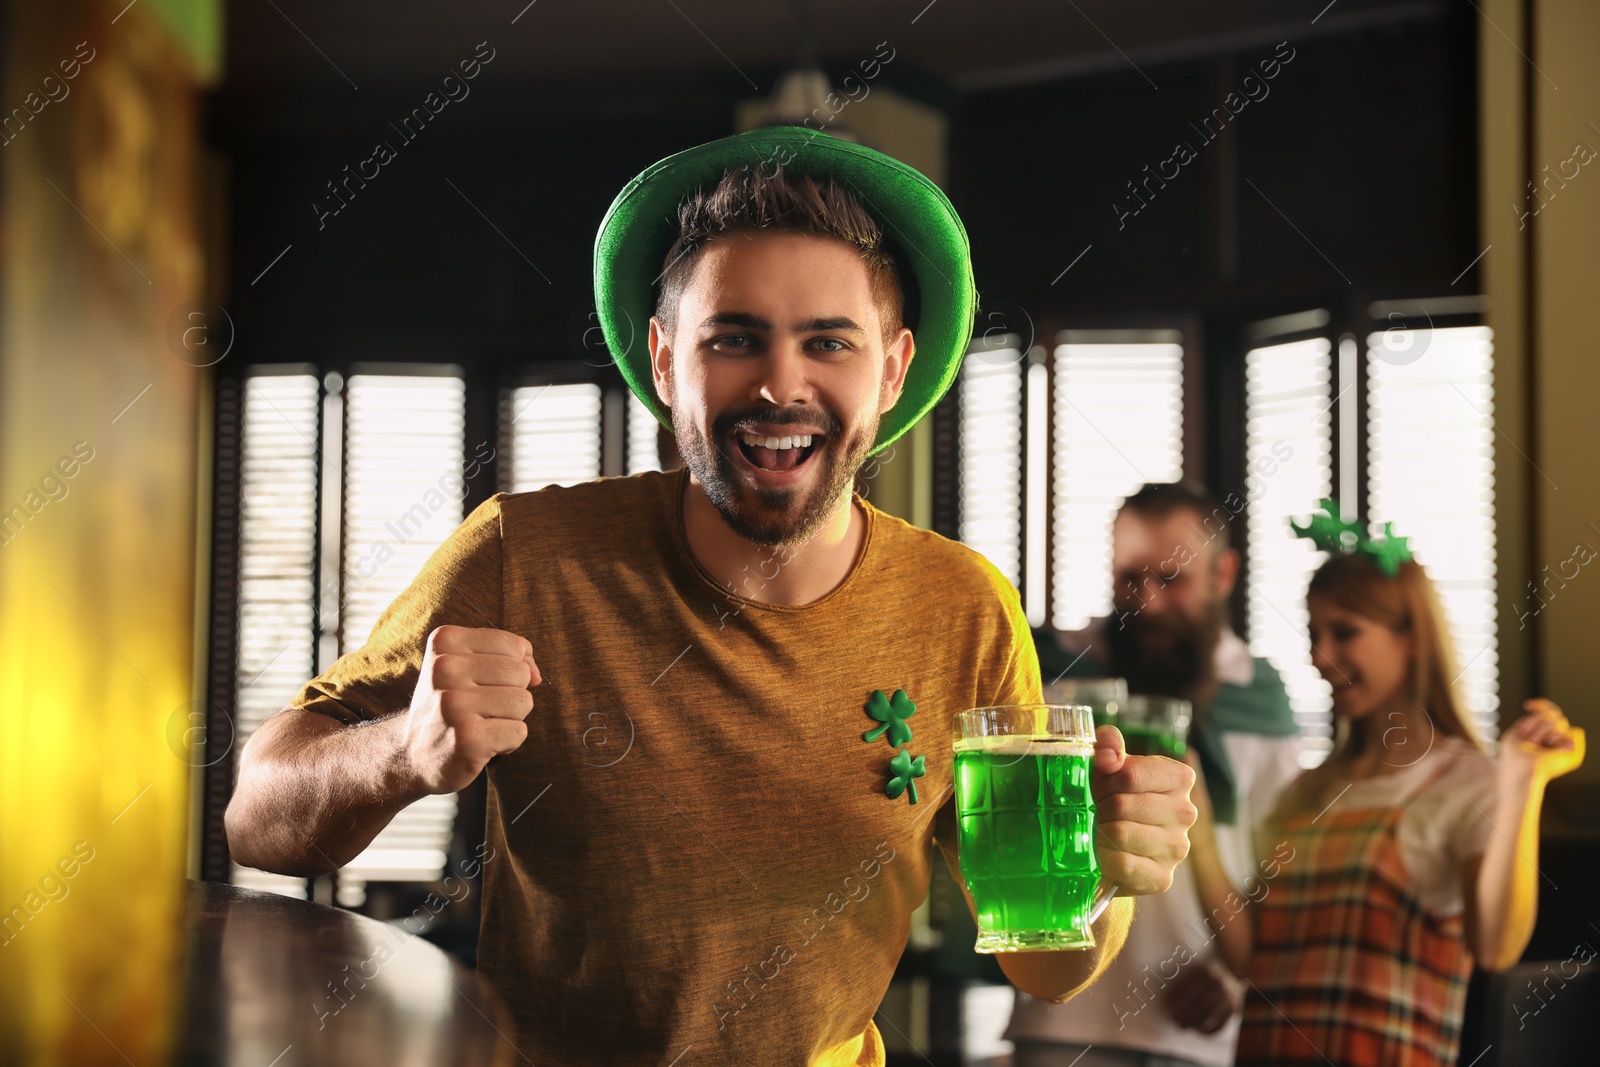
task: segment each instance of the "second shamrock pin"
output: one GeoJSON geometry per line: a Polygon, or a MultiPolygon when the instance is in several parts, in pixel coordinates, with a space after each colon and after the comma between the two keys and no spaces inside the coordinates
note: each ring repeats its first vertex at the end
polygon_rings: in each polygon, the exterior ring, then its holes
{"type": "Polygon", "coordinates": [[[916,706],[902,689],[897,689],[890,697],[880,690],[873,690],[865,707],[867,714],[880,725],[863,733],[862,740],[870,743],[883,736],[897,751],[890,761],[890,778],[885,787],[886,794],[892,799],[898,798],[904,791],[913,805],[919,801],[914,779],[925,774],[925,760],[923,756],[912,757],[906,747],[912,739],[912,730],[906,721],[916,712],[916,706]]]}

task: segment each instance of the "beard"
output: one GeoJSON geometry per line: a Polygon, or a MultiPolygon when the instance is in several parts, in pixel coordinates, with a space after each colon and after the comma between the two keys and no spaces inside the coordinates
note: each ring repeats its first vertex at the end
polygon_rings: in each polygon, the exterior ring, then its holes
{"type": "Polygon", "coordinates": [[[1226,620],[1226,601],[1215,600],[1204,617],[1196,621],[1175,610],[1157,618],[1143,612],[1113,613],[1108,623],[1109,673],[1127,680],[1130,692],[1175,697],[1191,701],[1196,719],[1207,709],[1217,689],[1215,655],[1226,620]]]}
{"type": "Polygon", "coordinates": [[[726,410],[714,420],[710,440],[687,417],[681,420],[673,407],[674,437],[685,464],[729,527],[742,538],[766,548],[792,547],[808,541],[830,518],[842,497],[849,492],[877,434],[880,418],[875,414],[861,430],[846,439],[840,421],[824,409],[801,406],[779,410],[767,405],[726,410]],[[802,421],[823,429],[824,443],[805,462],[819,465],[806,486],[772,489],[748,485],[726,449],[739,447],[732,440],[732,431],[743,422],[802,421]]]}

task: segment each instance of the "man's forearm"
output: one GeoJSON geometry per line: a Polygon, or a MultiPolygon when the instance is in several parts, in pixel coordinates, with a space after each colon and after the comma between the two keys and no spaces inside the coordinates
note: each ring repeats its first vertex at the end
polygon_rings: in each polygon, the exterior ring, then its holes
{"type": "Polygon", "coordinates": [[[997,953],[996,958],[1002,970],[1017,989],[1039,999],[1060,1003],[1086,988],[1110,965],[1120,951],[1126,939],[1134,908],[1132,897],[1118,897],[1113,900],[1093,926],[1096,945],[1091,949],[997,953]]]}
{"type": "Polygon", "coordinates": [[[337,869],[359,854],[399,811],[424,795],[405,770],[401,740],[407,717],[404,713],[359,726],[346,726],[314,712],[291,708],[265,722],[242,752],[238,784],[224,817],[231,854],[241,864],[292,876],[316,876],[337,869]]]}

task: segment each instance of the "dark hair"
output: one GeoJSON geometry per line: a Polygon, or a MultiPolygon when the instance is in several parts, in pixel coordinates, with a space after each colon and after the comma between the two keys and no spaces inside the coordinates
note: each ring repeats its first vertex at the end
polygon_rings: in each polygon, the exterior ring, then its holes
{"type": "Polygon", "coordinates": [[[1229,526],[1234,515],[1223,507],[1206,487],[1192,480],[1181,480],[1176,482],[1146,483],[1125,499],[1118,509],[1118,515],[1128,510],[1147,519],[1161,520],[1180,510],[1194,511],[1200,518],[1209,539],[1220,540],[1219,551],[1229,546],[1229,526]],[[1216,520],[1216,529],[1212,528],[1212,520],[1216,520]]]}
{"type": "Polygon", "coordinates": [[[854,194],[829,176],[785,173],[782,167],[768,165],[759,168],[748,165],[729,171],[714,185],[697,189],[685,197],[678,208],[678,235],[665,256],[655,312],[669,334],[675,330],[678,304],[703,249],[713,239],[741,229],[801,233],[838,238],[856,247],[861,253],[880,310],[885,344],[905,325],[915,322],[916,289],[913,281],[905,275],[885,231],[854,194]]]}

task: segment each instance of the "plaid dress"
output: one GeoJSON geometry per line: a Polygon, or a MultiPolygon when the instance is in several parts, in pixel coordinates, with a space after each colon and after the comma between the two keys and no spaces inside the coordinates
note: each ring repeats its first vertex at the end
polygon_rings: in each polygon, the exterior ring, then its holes
{"type": "Polygon", "coordinates": [[[1254,948],[1236,1061],[1238,1065],[1369,1067],[1450,1067],[1456,1063],[1471,959],[1465,943],[1461,915],[1444,917],[1424,908],[1414,892],[1396,835],[1405,804],[1436,778],[1436,773],[1396,805],[1299,815],[1289,820],[1283,830],[1294,851],[1276,884],[1255,905],[1254,948]]]}

